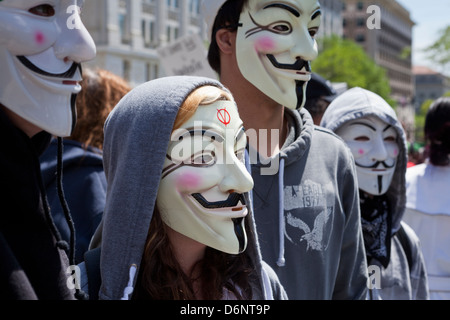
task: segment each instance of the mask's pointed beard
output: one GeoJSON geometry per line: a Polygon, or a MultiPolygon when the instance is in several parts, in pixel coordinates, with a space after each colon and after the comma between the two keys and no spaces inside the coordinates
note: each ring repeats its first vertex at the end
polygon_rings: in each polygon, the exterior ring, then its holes
{"type": "Polygon", "coordinates": [[[245,232],[242,224],[243,218],[236,218],[232,219],[232,220],[234,224],[234,230],[239,243],[239,253],[243,252],[245,248],[245,232]]]}
{"type": "Polygon", "coordinates": [[[299,109],[304,105],[305,95],[304,89],[305,81],[298,81],[297,79],[296,83],[297,97],[297,109],[299,109]]]}
{"type": "Polygon", "coordinates": [[[382,182],[383,176],[379,175],[381,176],[376,177],[378,178],[378,190],[380,195],[383,189],[383,180],[382,182]]]}

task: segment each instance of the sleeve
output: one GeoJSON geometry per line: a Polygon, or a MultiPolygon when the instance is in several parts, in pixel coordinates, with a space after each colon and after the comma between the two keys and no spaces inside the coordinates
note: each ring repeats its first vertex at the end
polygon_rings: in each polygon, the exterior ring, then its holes
{"type": "Polygon", "coordinates": [[[402,222],[403,227],[411,243],[412,259],[413,263],[410,271],[410,275],[412,294],[412,300],[429,300],[429,288],[425,262],[421,248],[420,240],[416,234],[411,227],[409,227],[406,223],[402,222]]]}
{"type": "Polygon", "coordinates": [[[341,201],[346,219],[343,236],[340,257],[341,255],[340,263],[333,295],[333,300],[366,300],[368,288],[367,285],[368,273],[365,249],[361,224],[359,197],[356,170],[353,158],[349,150],[347,154],[348,158],[347,167],[344,175],[340,193],[341,201]]]}
{"type": "Polygon", "coordinates": [[[288,297],[286,292],[279,280],[278,277],[274,271],[268,264],[263,261],[261,262],[262,266],[264,275],[262,276],[267,276],[267,281],[265,278],[264,281],[265,286],[267,286],[266,290],[267,290],[271,291],[265,296],[271,295],[272,300],[288,300],[288,297]]]}

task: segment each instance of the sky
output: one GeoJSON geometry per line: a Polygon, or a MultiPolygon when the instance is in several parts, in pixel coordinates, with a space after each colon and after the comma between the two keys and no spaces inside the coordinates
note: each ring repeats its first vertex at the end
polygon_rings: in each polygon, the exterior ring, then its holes
{"type": "Polygon", "coordinates": [[[422,51],[423,49],[432,44],[439,38],[439,31],[450,25],[450,0],[397,0],[400,4],[408,10],[412,19],[416,24],[413,28],[413,65],[424,65],[450,76],[450,70],[444,70],[440,67],[434,65],[430,62],[426,60],[425,55],[422,51]]]}

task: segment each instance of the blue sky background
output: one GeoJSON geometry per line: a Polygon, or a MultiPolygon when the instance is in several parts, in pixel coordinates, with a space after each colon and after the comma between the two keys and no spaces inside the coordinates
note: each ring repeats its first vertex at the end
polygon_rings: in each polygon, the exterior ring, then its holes
{"type": "Polygon", "coordinates": [[[438,32],[450,24],[450,0],[396,0],[409,11],[412,19],[417,24],[413,28],[413,65],[424,65],[432,68],[437,71],[444,73],[450,77],[450,70],[444,70],[437,66],[433,66],[433,64],[425,59],[425,55],[420,51],[435,42],[439,36],[438,32]]]}

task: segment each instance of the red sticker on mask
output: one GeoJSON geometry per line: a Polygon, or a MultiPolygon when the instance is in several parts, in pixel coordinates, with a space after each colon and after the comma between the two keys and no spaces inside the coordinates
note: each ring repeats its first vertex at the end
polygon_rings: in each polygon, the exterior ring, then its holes
{"type": "Polygon", "coordinates": [[[231,123],[231,116],[227,110],[225,109],[220,109],[219,111],[218,109],[217,116],[218,120],[226,126],[231,123]]]}

